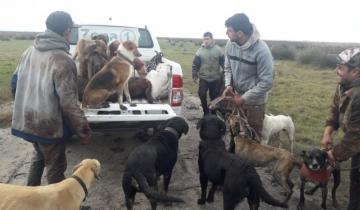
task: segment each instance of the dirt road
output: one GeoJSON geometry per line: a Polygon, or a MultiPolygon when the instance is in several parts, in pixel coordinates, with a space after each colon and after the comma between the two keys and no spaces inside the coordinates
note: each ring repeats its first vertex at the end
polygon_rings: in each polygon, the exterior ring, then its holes
{"type": "MultiPolygon", "coordinates": [[[[67,151],[68,165],[67,176],[71,174],[73,166],[85,158],[97,158],[102,164],[102,176],[101,180],[96,180],[89,191],[89,196],[83,205],[89,205],[93,209],[111,210],[116,209],[126,209],[124,205],[124,198],[121,185],[121,180],[125,162],[129,153],[142,142],[136,139],[133,132],[123,132],[115,135],[108,135],[94,134],[91,145],[81,146],[76,139],[69,143],[67,151]]],[[[180,148],[178,158],[170,185],[169,190],[169,195],[175,195],[184,199],[187,202],[183,204],[174,204],[171,206],[158,205],[158,209],[163,210],[171,209],[178,210],[182,209],[201,210],[205,209],[210,210],[222,209],[222,194],[220,190],[216,193],[214,203],[201,206],[197,205],[197,200],[200,194],[197,160],[199,137],[198,132],[195,127],[197,121],[203,115],[197,98],[186,94],[183,115],[187,120],[190,126],[190,130],[187,136],[183,136],[180,142],[180,148]]],[[[24,185],[26,181],[32,150],[31,144],[10,135],[10,128],[5,129],[0,129],[0,155],[1,159],[0,170],[0,182],[13,184],[24,185]]],[[[283,199],[280,187],[270,183],[271,176],[262,169],[257,169],[260,175],[266,189],[276,198],[283,199]]],[[[340,204],[340,209],[346,209],[348,190],[348,175],[343,173],[342,176],[342,182],[338,190],[338,200],[340,204]]],[[[306,210],[320,210],[321,196],[320,190],[314,196],[306,196],[306,210]]],[[[298,185],[299,187],[298,169],[292,173],[292,178],[296,185],[294,189],[295,191],[289,202],[290,209],[295,209],[298,202],[299,194],[298,185]]],[[[150,209],[150,205],[147,199],[141,194],[137,194],[136,200],[135,209],[140,210],[150,209]]],[[[281,209],[272,207],[262,202],[259,209],[270,209],[274,210],[281,209]]],[[[248,209],[247,201],[243,201],[237,208],[243,210],[248,209]]],[[[331,198],[329,194],[327,202],[330,210],[333,209],[331,205],[331,198]]],[[[47,184],[44,178],[42,184],[47,184]]]]}

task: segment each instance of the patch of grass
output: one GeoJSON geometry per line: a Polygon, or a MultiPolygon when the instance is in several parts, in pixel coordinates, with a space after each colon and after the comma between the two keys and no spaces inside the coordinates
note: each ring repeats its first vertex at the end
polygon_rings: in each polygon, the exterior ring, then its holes
{"type": "Polygon", "coordinates": [[[307,144],[319,144],[323,132],[324,122],[328,115],[331,102],[334,93],[337,80],[335,73],[329,69],[324,71],[315,71],[313,67],[308,65],[301,65],[295,62],[285,61],[278,61],[276,64],[276,75],[274,85],[269,95],[269,99],[267,107],[268,112],[275,114],[286,114],[291,116],[295,124],[296,132],[295,140],[307,144]]]}
{"type": "Polygon", "coordinates": [[[184,79],[183,84],[184,82],[184,87],[188,89],[192,95],[197,95],[197,85],[193,83],[192,76],[192,62],[195,55],[196,51],[200,46],[195,46],[193,42],[189,41],[178,41],[174,40],[170,42],[170,41],[164,39],[160,39],[159,42],[160,45],[165,57],[171,60],[175,61],[181,65],[183,72],[184,79]]]}
{"type": "Polygon", "coordinates": [[[12,100],[11,96],[10,85],[10,78],[12,74],[15,69],[21,55],[25,49],[31,45],[32,41],[30,40],[13,40],[9,41],[0,41],[0,104],[2,104],[11,100],[12,100]]]}
{"type": "Polygon", "coordinates": [[[9,126],[11,125],[12,117],[12,111],[0,111],[0,128],[10,127],[9,126]]]}

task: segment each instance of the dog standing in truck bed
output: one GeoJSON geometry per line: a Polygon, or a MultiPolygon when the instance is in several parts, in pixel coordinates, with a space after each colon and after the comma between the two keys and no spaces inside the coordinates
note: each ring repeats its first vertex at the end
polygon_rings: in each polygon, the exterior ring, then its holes
{"type": "MultiPolygon", "coordinates": [[[[85,89],[82,102],[83,107],[89,106],[93,108],[99,108],[114,91],[118,94],[118,100],[120,109],[124,110],[128,109],[123,104],[123,94],[125,94],[128,102],[131,103],[131,99],[128,86],[128,82],[130,77],[134,74],[135,70],[135,59],[141,55],[136,46],[132,41],[126,41],[121,43],[119,47],[116,55],[90,80],[85,89]]],[[[144,68],[141,69],[145,71],[144,68]]]]}
{"type": "Polygon", "coordinates": [[[105,42],[101,40],[94,40],[83,38],[78,41],[73,59],[78,61],[79,63],[78,74],[79,77],[84,79],[89,80],[104,66],[107,61],[108,58],[107,53],[107,46],[105,42]]]}

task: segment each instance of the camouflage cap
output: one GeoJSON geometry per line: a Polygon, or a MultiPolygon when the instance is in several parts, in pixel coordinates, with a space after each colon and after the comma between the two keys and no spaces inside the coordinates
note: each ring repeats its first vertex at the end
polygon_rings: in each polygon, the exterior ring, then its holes
{"type": "Polygon", "coordinates": [[[360,70],[360,48],[351,48],[343,51],[337,56],[338,62],[339,64],[343,64],[348,66],[352,68],[359,68],[360,70]]]}

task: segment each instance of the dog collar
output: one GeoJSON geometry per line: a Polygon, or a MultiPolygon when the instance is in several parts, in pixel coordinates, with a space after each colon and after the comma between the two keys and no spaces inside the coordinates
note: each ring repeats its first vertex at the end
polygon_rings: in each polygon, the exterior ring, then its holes
{"type": "Polygon", "coordinates": [[[166,127],[164,130],[168,131],[175,135],[177,137],[178,137],[181,135],[177,132],[178,131],[173,128],[171,127],[166,127]]]}
{"type": "Polygon", "coordinates": [[[82,187],[84,192],[85,192],[85,196],[83,200],[84,201],[85,201],[88,194],[88,192],[87,188],[85,184],[81,178],[75,175],[70,176],[75,179],[81,186],[82,187]]]}
{"type": "Polygon", "coordinates": [[[316,171],[312,171],[304,164],[302,164],[302,166],[300,170],[300,175],[305,178],[311,181],[316,182],[327,182],[330,176],[331,172],[325,167],[321,169],[316,171]]]}
{"type": "Polygon", "coordinates": [[[134,65],[133,61],[132,61],[124,55],[119,52],[118,51],[117,55],[122,58],[126,60],[128,62],[133,66],[134,66],[134,65]]]}

